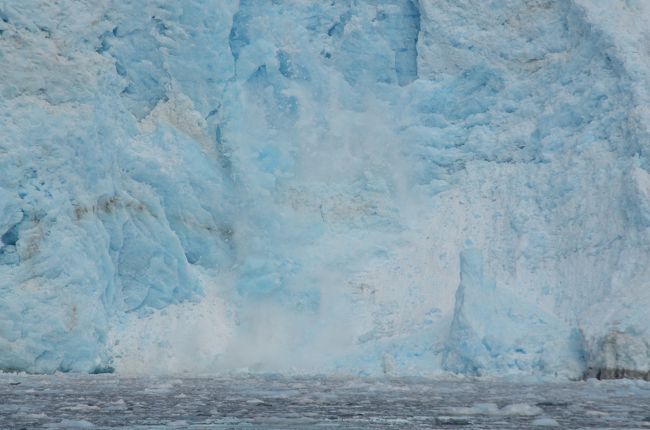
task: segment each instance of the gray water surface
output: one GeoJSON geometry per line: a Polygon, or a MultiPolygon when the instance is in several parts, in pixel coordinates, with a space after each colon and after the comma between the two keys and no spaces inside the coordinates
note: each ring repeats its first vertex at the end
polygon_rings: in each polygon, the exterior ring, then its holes
{"type": "Polygon", "coordinates": [[[495,428],[502,429],[527,428],[650,428],[650,383],[641,381],[594,381],[563,383],[516,383],[501,381],[443,381],[423,379],[295,378],[260,376],[197,378],[129,378],[112,375],[66,375],[40,376],[0,374],[0,429],[38,428],[125,428],[147,429],[164,428],[219,429],[259,428],[268,429],[324,428],[419,429],[495,428]]]}

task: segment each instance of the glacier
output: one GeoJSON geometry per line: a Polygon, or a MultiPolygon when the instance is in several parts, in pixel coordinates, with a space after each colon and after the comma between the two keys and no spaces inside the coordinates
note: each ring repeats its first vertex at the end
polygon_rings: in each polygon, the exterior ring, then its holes
{"type": "Polygon", "coordinates": [[[0,0],[0,370],[37,372],[212,373],[235,371],[377,375],[434,375],[452,373],[476,376],[534,375],[575,379],[585,376],[647,376],[650,369],[650,159],[648,153],[650,114],[650,5],[641,0],[384,0],[169,1],[165,0],[0,0]]]}

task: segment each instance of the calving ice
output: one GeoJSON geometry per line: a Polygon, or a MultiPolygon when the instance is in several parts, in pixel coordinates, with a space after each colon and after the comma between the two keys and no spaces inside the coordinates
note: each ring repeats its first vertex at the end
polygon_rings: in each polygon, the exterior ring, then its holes
{"type": "Polygon", "coordinates": [[[528,375],[574,379],[584,376],[647,376],[650,369],[650,202],[648,24],[650,7],[644,2],[521,0],[490,2],[475,0],[192,1],[0,1],[0,369],[34,372],[213,373],[232,371],[374,375],[528,375]]]}

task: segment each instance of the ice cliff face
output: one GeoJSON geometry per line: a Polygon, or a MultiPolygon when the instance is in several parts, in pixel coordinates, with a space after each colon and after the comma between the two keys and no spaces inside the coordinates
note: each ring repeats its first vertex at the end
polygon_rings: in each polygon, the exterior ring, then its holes
{"type": "Polygon", "coordinates": [[[595,370],[650,371],[650,294],[650,165],[648,156],[649,8],[643,1],[462,0],[312,1],[59,1],[0,1],[0,368],[36,371],[208,372],[242,368],[262,371],[427,374],[449,371],[475,375],[530,374],[577,377],[595,370]]]}

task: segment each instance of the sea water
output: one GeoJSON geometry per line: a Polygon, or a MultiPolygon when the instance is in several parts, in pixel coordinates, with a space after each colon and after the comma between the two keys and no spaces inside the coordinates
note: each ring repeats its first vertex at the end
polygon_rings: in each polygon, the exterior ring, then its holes
{"type": "Polygon", "coordinates": [[[249,376],[135,378],[110,375],[66,375],[40,376],[4,373],[0,378],[0,429],[39,428],[126,428],[145,429],[168,428],[218,429],[261,428],[267,429],[322,428],[386,428],[403,429],[446,428],[497,428],[501,429],[557,427],[564,428],[650,428],[650,382],[638,381],[527,382],[413,379],[384,379],[317,377],[249,376]]]}

